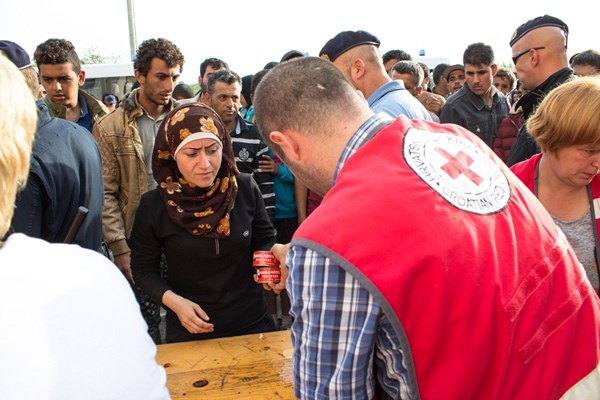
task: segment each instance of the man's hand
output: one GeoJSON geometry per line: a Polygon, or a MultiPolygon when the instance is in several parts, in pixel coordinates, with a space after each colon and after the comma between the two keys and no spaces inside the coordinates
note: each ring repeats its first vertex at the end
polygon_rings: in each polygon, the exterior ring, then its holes
{"type": "Polygon", "coordinates": [[[441,96],[430,92],[423,91],[417,98],[425,107],[429,111],[434,113],[439,116],[441,112],[441,109],[445,103],[445,99],[441,96]]]}
{"type": "MultiPolygon", "coordinates": [[[[277,294],[285,290],[286,286],[286,282],[288,275],[288,268],[285,261],[290,245],[289,243],[287,244],[275,244],[271,249],[271,251],[280,264],[281,273],[281,277],[280,282],[276,283],[263,283],[263,288],[268,291],[272,290],[277,294]]],[[[257,281],[257,274],[254,275],[254,280],[257,281]]]]}
{"type": "Polygon", "coordinates": [[[262,173],[263,172],[269,173],[273,175],[277,175],[279,168],[278,164],[268,155],[266,154],[262,154],[263,160],[259,160],[259,167],[262,173]]]}
{"type": "Polygon", "coordinates": [[[114,257],[114,262],[129,282],[130,282],[133,286],[134,282],[131,270],[131,263],[130,252],[128,252],[114,257]]]}

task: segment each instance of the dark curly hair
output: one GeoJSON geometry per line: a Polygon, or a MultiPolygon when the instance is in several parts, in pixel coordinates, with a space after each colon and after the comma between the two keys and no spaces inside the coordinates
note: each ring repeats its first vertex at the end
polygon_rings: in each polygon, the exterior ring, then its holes
{"type": "Polygon", "coordinates": [[[162,38],[157,39],[149,39],[142,42],[138,48],[136,55],[136,59],[134,63],[134,69],[138,71],[142,75],[146,75],[150,69],[152,61],[155,57],[165,61],[165,62],[169,68],[179,65],[183,72],[184,57],[179,48],[169,40],[162,38]]]}
{"type": "Polygon", "coordinates": [[[71,63],[73,68],[73,71],[78,74],[81,70],[81,63],[78,54],[76,53],[74,45],[69,41],[65,39],[61,39],[51,38],[38,45],[34,53],[34,58],[37,65],[48,64],[53,65],[71,63]]]}

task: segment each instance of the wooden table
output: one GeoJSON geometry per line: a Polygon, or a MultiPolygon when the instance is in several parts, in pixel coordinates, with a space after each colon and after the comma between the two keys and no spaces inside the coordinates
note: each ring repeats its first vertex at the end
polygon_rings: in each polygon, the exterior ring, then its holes
{"type": "Polygon", "coordinates": [[[156,360],[159,364],[164,366],[167,376],[167,386],[173,400],[212,399],[234,399],[238,400],[255,399],[294,399],[292,369],[292,348],[289,330],[217,339],[158,345],[156,360]],[[209,382],[204,387],[194,386],[202,383],[209,382]]]}

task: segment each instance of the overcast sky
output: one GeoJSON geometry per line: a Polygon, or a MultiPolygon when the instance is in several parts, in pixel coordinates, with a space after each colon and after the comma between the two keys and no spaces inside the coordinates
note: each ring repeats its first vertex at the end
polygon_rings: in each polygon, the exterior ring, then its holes
{"type": "MultiPolygon", "coordinates": [[[[342,30],[368,30],[380,39],[382,53],[391,49],[402,49],[416,57],[423,48],[428,56],[449,58],[452,63],[461,63],[463,50],[471,43],[482,42],[493,46],[498,62],[510,62],[509,40],[515,29],[529,19],[545,14],[560,18],[570,26],[569,55],[591,48],[600,49],[600,24],[596,13],[597,2],[583,1],[569,3],[562,0],[485,2],[480,0],[447,1],[433,0],[429,2],[388,0],[352,1],[323,0],[279,1],[256,0],[252,1],[154,0],[134,0],[137,45],[147,38],[165,37],[178,45],[186,58],[182,80],[190,84],[196,82],[200,62],[208,57],[218,57],[228,62],[231,68],[242,76],[259,71],[268,61],[278,61],[288,50],[297,49],[315,56],[326,42],[342,30]]],[[[101,54],[120,58],[121,63],[131,58],[127,9],[127,0],[63,0],[59,2],[44,0],[4,1],[0,26],[0,38],[17,42],[32,55],[37,45],[50,37],[70,39],[81,56],[92,48],[101,54]]]]}

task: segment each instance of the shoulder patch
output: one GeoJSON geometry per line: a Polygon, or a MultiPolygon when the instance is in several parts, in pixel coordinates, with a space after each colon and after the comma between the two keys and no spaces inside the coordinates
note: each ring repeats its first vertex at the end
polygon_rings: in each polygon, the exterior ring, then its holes
{"type": "Polygon", "coordinates": [[[453,206],[468,212],[483,215],[492,214],[500,211],[506,207],[510,198],[510,186],[507,178],[499,167],[480,149],[472,142],[462,137],[449,133],[431,131],[415,129],[409,129],[406,133],[403,143],[403,156],[410,168],[429,186],[453,206]]]}

